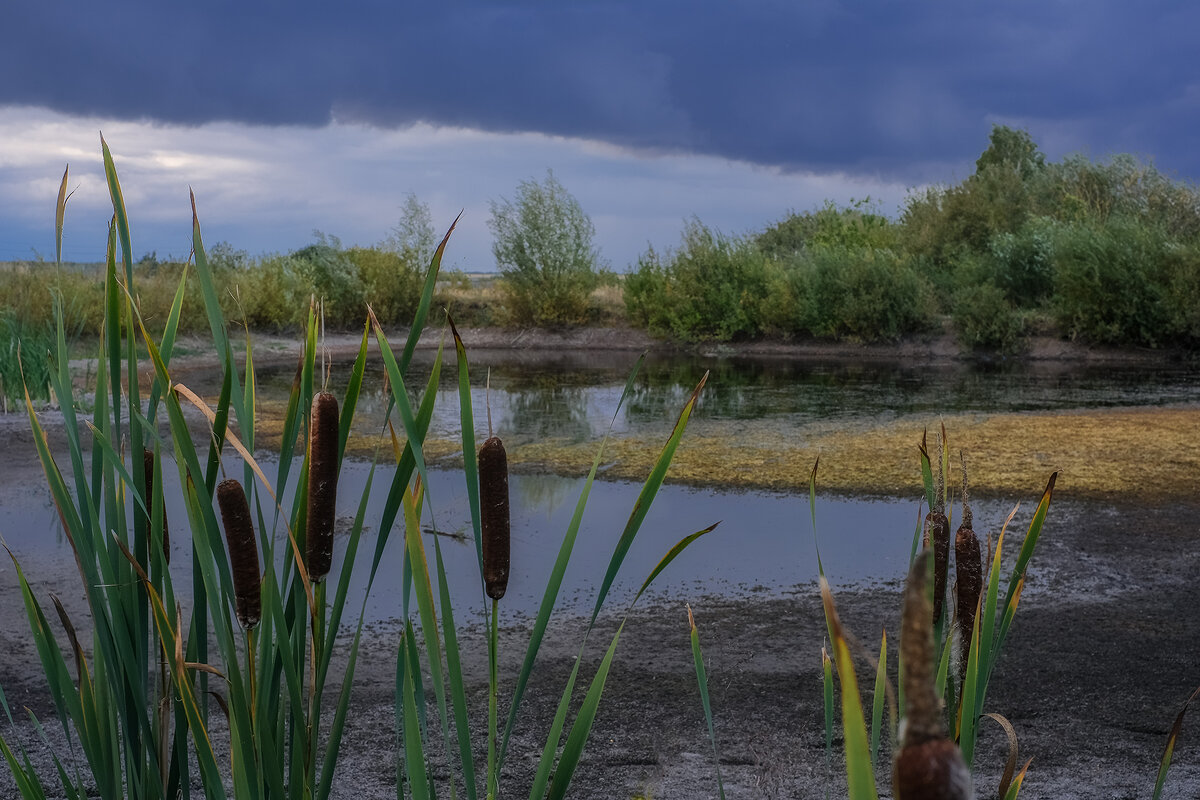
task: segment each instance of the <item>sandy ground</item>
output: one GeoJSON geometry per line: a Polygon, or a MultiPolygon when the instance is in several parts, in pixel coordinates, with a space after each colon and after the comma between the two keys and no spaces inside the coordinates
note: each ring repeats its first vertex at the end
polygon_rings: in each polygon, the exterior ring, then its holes
{"type": "MultiPolygon", "coordinates": [[[[1011,719],[1021,740],[1022,760],[1034,758],[1021,795],[1030,798],[1149,798],[1170,724],[1200,678],[1200,598],[1198,530],[1200,507],[1189,476],[1171,496],[1108,498],[1063,487],[1056,495],[1009,643],[993,678],[987,706],[1011,719]]],[[[820,670],[824,625],[816,588],[806,577],[786,596],[690,597],[636,611],[618,650],[598,719],[571,793],[578,798],[715,798],[716,778],[693,671],[684,601],[692,602],[705,650],[723,776],[728,797],[799,798],[845,795],[836,749],[832,770],[826,766],[820,670]]],[[[364,644],[335,797],[365,799],[395,797],[392,692],[396,631],[381,624],[364,644]]],[[[583,622],[568,618],[554,623],[533,680],[502,784],[502,796],[525,796],[547,724],[579,645],[583,622]]],[[[9,612],[0,621],[0,682],[13,709],[28,705],[46,720],[53,716],[8,569],[0,575],[0,596],[9,612]]],[[[895,635],[899,610],[899,586],[839,591],[834,588],[844,623],[873,650],[882,626],[895,635]]],[[[41,478],[27,431],[6,422],[0,505],[41,478]]],[[[1187,721],[1164,796],[1180,798],[1200,797],[1200,744],[1187,721]]],[[[475,734],[480,735],[486,714],[484,645],[478,630],[464,634],[475,734]]],[[[993,797],[1007,747],[999,727],[987,727],[977,760],[978,796],[993,797]]],[[[527,633],[518,623],[503,633],[501,709],[516,673],[527,633]]],[[[72,563],[35,576],[41,587],[70,596],[76,579],[72,563]]],[[[618,622],[607,617],[583,657],[589,678],[618,622]]],[[[23,724],[11,732],[51,768],[31,728],[23,724]]],[[[885,764],[879,769],[881,796],[889,796],[885,764]]],[[[0,796],[13,796],[7,775],[0,775],[0,796]]],[[[260,364],[271,343],[258,342],[255,353],[260,364]]],[[[280,345],[279,359],[295,358],[280,345]]],[[[626,336],[618,344],[642,346],[626,336]]]]}

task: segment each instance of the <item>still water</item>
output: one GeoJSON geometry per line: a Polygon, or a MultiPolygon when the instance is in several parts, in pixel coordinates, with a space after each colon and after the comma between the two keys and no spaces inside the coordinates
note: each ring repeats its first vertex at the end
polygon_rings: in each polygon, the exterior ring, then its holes
{"type": "MultiPolygon", "coordinates": [[[[1194,404],[1200,402],[1200,371],[1191,366],[1073,368],[1028,366],[909,368],[889,364],[683,358],[648,360],[625,405],[614,418],[613,413],[635,358],[623,354],[484,354],[472,368],[473,403],[477,429],[486,430],[484,375],[489,372],[492,426],[510,445],[550,438],[569,441],[595,440],[612,424],[615,431],[665,439],[680,408],[705,370],[712,370],[693,426],[767,426],[783,437],[812,426],[857,427],[905,415],[951,411],[1060,410],[1101,407],[1194,404]]],[[[629,602],[646,575],[677,540],[719,521],[719,528],[693,545],[658,578],[654,593],[692,602],[711,595],[778,594],[808,587],[817,575],[816,543],[806,495],[665,485],[656,500],[615,584],[609,608],[629,602]]],[[[817,498],[817,525],[824,568],[836,586],[899,580],[907,564],[920,509],[916,491],[911,497],[865,499],[822,495],[817,498]]],[[[582,477],[516,474],[511,476],[512,574],[505,604],[507,613],[533,615],[583,486],[582,477]]],[[[586,614],[641,486],[598,479],[591,495],[563,590],[564,607],[586,614]]],[[[465,614],[484,605],[462,474],[454,469],[430,472],[429,508],[422,526],[439,532],[450,585],[465,614]]],[[[0,509],[0,532],[31,574],[72,559],[46,492],[39,486],[0,509]]],[[[384,620],[400,616],[402,537],[394,531],[367,607],[368,619],[384,620]]],[[[365,537],[354,573],[360,599],[391,472],[381,465],[368,500],[365,537]]],[[[445,371],[431,435],[457,439],[458,399],[450,369],[445,371]]],[[[341,479],[338,514],[349,526],[371,465],[347,460],[341,479]]],[[[369,375],[360,408],[363,429],[378,432],[387,403],[379,374],[369,375]]],[[[169,499],[177,585],[187,585],[183,509],[169,499]]],[[[1009,500],[976,504],[976,530],[994,533],[1012,505],[1009,500]]],[[[287,395],[292,369],[260,370],[259,391],[265,399],[287,395]]],[[[415,361],[408,388],[424,386],[431,359],[425,352],[415,361]]],[[[168,468],[166,497],[178,497],[178,477],[168,468]]],[[[275,472],[269,453],[261,459],[268,476],[275,472]]],[[[334,370],[331,382],[345,381],[346,367],[334,370]]],[[[429,531],[424,540],[432,552],[434,537],[429,531]]]]}

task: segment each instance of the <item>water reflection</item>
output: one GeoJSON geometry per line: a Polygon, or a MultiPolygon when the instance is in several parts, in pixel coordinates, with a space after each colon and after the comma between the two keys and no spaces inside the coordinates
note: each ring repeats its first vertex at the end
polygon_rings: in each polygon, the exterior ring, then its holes
{"type": "MultiPolygon", "coordinates": [[[[628,353],[485,351],[472,366],[471,400],[478,432],[486,432],[486,407],[490,401],[494,431],[513,445],[553,439],[575,443],[601,437],[612,421],[615,432],[657,436],[666,431],[706,370],[711,374],[694,418],[702,425],[759,420],[778,423],[781,436],[812,423],[853,426],[885,422],[905,414],[969,412],[1044,411],[1200,402],[1200,367],[1186,363],[1143,366],[1030,363],[908,365],[893,362],[830,360],[825,361],[664,355],[648,357],[624,407],[613,421],[613,413],[636,357],[628,353]],[[483,387],[490,374],[490,395],[483,387]]],[[[389,398],[377,360],[368,368],[357,423],[362,432],[379,432],[389,398]]],[[[455,440],[460,423],[455,371],[444,368],[430,435],[455,440]]],[[[264,397],[287,395],[293,371],[283,367],[260,371],[259,388],[264,397]]],[[[434,354],[418,350],[406,382],[415,403],[428,378],[434,354]]],[[[349,364],[333,370],[334,391],[348,379],[349,364]]]]}

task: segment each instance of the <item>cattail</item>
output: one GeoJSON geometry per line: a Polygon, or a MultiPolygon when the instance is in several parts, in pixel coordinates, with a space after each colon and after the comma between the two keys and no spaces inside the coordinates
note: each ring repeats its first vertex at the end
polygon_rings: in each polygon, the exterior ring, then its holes
{"type": "Polygon", "coordinates": [[[949,561],[950,541],[949,521],[945,513],[945,478],[942,466],[943,439],[940,433],[937,439],[937,464],[935,494],[935,505],[928,513],[924,522],[923,545],[933,551],[934,565],[934,591],[932,612],[932,618],[935,623],[942,618],[946,590],[949,561]]]}
{"type": "Polygon", "coordinates": [[[483,574],[487,596],[497,601],[504,596],[508,581],[510,558],[510,522],[507,459],[505,450],[500,438],[492,436],[483,443],[478,455],[481,513],[483,574]]]}
{"type": "Polygon", "coordinates": [[[971,800],[974,796],[970,773],[957,746],[947,737],[940,698],[936,690],[934,641],[930,621],[932,613],[928,590],[930,554],[926,549],[915,560],[907,580],[904,596],[900,647],[903,666],[904,716],[900,730],[900,744],[893,762],[893,790],[895,800],[971,800]]]}
{"type": "Polygon", "coordinates": [[[339,411],[337,399],[329,392],[320,392],[313,399],[311,414],[307,518],[307,565],[311,581],[318,582],[323,581],[331,569],[336,503],[337,477],[337,451],[339,436],[339,411]]]}
{"type": "Polygon", "coordinates": [[[973,518],[969,502],[967,469],[964,454],[960,451],[962,466],[962,521],[955,535],[957,622],[960,646],[959,653],[959,682],[965,674],[971,645],[972,633],[982,589],[982,567],[980,543],[972,528],[973,518]]]}
{"type": "Polygon", "coordinates": [[[256,626],[261,617],[261,583],[258,552],[250,511],[242,485],[236,479],[226,479],[217,486],[217,499],[225,529],[235,593],[235,612],[241,625],[248,629],[256,626]]]}
{"type": "MultiPolygon", "coordinates": [[[[153,451],[149,449],[144,449],[144,478],[145,498],[148,516],[148,523],[152,524],[152,516],[153,504],[164,504],[162,498],[154,493],[154,466],[155,460],[153,451]]],[[[166,564],[170,565],[170,543],[168,525],[165,509],[165,505],[163,505],[162,522],[162,549],[166,564]]]]}

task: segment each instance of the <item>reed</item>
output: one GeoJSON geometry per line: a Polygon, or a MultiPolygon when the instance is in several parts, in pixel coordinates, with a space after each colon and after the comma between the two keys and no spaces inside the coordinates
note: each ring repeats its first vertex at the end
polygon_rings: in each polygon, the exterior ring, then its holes
{"type": "Polygon", "coordinates": [[[235,479],[226,479],[217,486],[217,501],[221,512],[226,538],[236,603],[236,615],[243,628],[250,629],[258,624],[262,616],[259,556],[249,505],[241,483],[235,479]]]}
{"type": "Polygon", "coordinates": [[[309,462],[306,531],[307,564],[310,580],[315,583],[324,581],[332,565],[338,474],[339,409],[336,397],[327,391],[321,391],[313,398],[310,415],[309,462]]]}
{"type": "Polygon", "coordinates": [[[900,727],[899,746],[893,760],[893,790],[895,800],[971,800],[974,796],[971,776],[958,747],[948,736],[940,697],[936,687],[937,660],[931,619],[933,615],[929,592],[929,575],[933,567],[931,553],[926,549],[913,563],[905,585],[900,644],[903,667],[901,678],[905,696],[904,714],[900,727]]]}
{"type": "Polygon", "coordinates": [[[169,527],[165,509],[164,500],[161,492],[155,492],[155,475],[156,459],[152,450],[146,448],[143,452],[144,492],[148,518],[152,527],[154,519],[151,508],[156,507],[161,509],[161,548],[165,564],[169,567],[170,561],[170,542],[169,527]]]}
{"type": "Polygon", "coordinates": [[[975,620],[981,596],[983,575],[980,543],[973,529],[973,514],[969,503],[968,476],[965,454],[960,451],[960,459],[962,467],[962,492],[961,509],[962,519],[954,539],[956,580],[955,584],[956,604],[956,628],[959,652],[958,667],[958,678],[961,685],[967,669],[975,620]]]}
{"type": "Polygon", "coordinates": [[[509,573],[510,545],[510,520],[507,455],[500,437],[492,436],[484,442],[478,453],[478,462],[481,516],[483,576],[486,594],[495,601],[501,599],[506,591],[509,573]]]}

